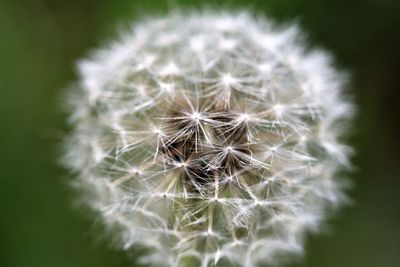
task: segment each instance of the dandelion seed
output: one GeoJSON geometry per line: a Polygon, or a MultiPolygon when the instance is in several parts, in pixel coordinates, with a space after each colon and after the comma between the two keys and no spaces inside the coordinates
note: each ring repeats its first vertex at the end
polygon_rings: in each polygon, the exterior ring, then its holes
{"type": "Polygon", "coordinates": [[[235,40],[225,39],[221,41],[220,44],[221,49],[226,50],[231,50],[236,46],[236,42],[235,40]]]}
{"type": "Polygon", "coordinates": [[[236,83],[236,79],[232,77],[233,76],[229,73],[225,74],[224,74],[221,79],[223,86],[224,84],[227,88],[228,87],[233,84],[236,83]]]}

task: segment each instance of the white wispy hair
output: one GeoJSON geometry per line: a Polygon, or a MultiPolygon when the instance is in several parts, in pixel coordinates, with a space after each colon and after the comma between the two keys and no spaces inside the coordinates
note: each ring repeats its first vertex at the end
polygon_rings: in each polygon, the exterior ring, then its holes
{"type": "Polygon", "coordinates": [[[76,185],[83,190],[86,203],[101,215],[105,225],[126,250],[137,244],[147,247],[150,252],[140,260],[159,266],[218,266],[228,263],[232,266],[250,267],[278,262],[282,253],[299,254],[303,251],[304,236],[307,232],[317,230],[327,211],[343,203],[343,180],[336,174],[348,165],[351,149],[340,141],[353,112],[353,105],[342,95],[346,76],[334,69],[329,55],[325,51],[306,49],[304,39],[296,26],[276,27],[269,21],[246,12],[209,12],[184,14],[177,12],[162,18],[155,18],[136,24],[116,41],[79,63],[80,82],[70,97],[72,133],[66,144],[65,163],[77,174],[76,185]]]}

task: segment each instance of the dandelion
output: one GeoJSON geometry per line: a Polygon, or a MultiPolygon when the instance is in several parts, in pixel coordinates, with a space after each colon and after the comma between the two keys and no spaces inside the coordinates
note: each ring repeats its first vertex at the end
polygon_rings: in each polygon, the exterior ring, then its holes
{"type": "Polygon", "coordinates": [[[118,40],[79,63],[80,82],[70,97],[72,133],[66,145],[65,163],[77,174],[76,185],[81,190],[87,204],[100,215],[106,227],[126,250],[136,245],[147,246],[148,252],[141,261],[159,266],[220,266],[224,265],[249,267],[280,262],[281,254],[302,254],[305,233],[317,230],[327,211],[343,202],[343,183],[336,173],[350,164],[348,160],[351,150],[339,140],[354,109],[342,94],[345,77],[333,68],[329,54],[323,51],[306,49],[303,39],[296,26],[278,28],[263,18],[254,19],[249,13],[208,13],[175,14],[138,23],[118,40]]]}

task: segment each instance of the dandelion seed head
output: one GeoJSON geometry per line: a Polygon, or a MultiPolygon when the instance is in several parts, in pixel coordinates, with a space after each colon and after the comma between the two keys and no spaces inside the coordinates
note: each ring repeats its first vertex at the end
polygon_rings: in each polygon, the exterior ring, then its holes
{"type": "Polygon", "coordinates": [[[352,116],[353,106],[343,95],[344,75],[335,69],[327,52],[316,49],[309,51],[297,26],[279,28],[265,18],[255,18],[251,13],[208,12],[185,15],[178,13],[137,23],[117,40],[79,63],[80,83],[69,99],[73,129],[66,145],[65,163],[76,173],[76,186],[83,191],[86,203],[100,215],[107,229],[125,250],[141,244],[149,249],[149,254],[140,258],[143,262],[165,267],[186,266],[192,260],[202,267],[221,266],[228,263],[233,266],[252,267],[279,263],[282,254],[301,254],[304,246],[304,238],[309,231],[317,231],[328,211],[344,202],[343,189],[345,185],[337,174],[348,165],[352,149],[340,141],[352,116]]]}

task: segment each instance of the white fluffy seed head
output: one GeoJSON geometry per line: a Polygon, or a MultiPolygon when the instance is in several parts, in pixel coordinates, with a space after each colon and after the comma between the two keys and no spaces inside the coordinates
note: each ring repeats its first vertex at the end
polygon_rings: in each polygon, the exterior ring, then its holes
{"type": "Polygon", "coordinates": [[[73,131],[67,143],[65,161],[77,174],[76,185],[84,191],[86,202],[101,215],[104,223],[119,240],[122,247],[128,249],[137,244],[146,246],[150,252],[141,260],[159,266],[219,266],[228,262],[233,266],[248,267],[276,263],[282,253],[298,254],[302,251],[304,234],[317,228],[327,209],[343,202],[342,184],[336,174],[348,163],[350,149],[339,141],[345,125],[351,116],[353,107],[342,95],[344,77],[333,68],[328,54],[320,50],[306,51],[303,41],[296,27],[276,28],[267,20],[260,18],[256,20],[248,13],[220,13],[207,12],[188,15],[175,13],[162,18],[139,23],[119,39],[79,64],[81,79],[78,87],[70,97],[73,131]]]}

